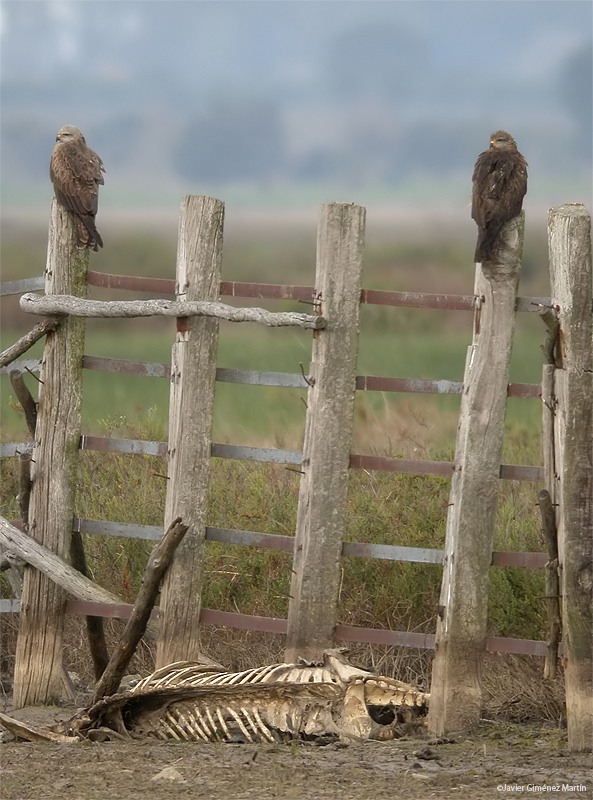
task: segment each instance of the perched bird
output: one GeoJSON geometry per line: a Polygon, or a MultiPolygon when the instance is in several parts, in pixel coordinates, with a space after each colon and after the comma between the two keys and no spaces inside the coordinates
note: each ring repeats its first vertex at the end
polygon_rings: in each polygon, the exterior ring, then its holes
{"type": "Polygon", "coordinates": [[[489,149],[478,155],[473,174],[472,205],[471,215],[478,225],[478,236],[475,254],[475,262],[491,262],[497,260],[498,238],[503,225],[520,214],[522,206],[522,201],[527,189],[527,163],[517,148],[516,142],[509,133],[501,130],[491,134],[489,149]]]}
{"type": "Polygon", "coordinates": [[[50,162],[50,176],[56,197],[60,204],[75,215],[77,222],[77,246],[90,248],[96,251],[103,246],[103,241],[95,226],[95,218],[98,207],[98,187],[105,182],[102,174],[105,170],[101,158],[87,146],[83,135],[79,129],[71,125],[66,125],[58,131],[50,162]]]}

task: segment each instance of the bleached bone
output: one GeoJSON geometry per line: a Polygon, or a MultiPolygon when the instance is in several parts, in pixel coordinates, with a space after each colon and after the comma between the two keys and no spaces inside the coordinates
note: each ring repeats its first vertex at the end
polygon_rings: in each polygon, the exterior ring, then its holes
{"type": "Polygon", "coordinates": [[[98,728],[135,738],[152,737],[165,740],[193,741],[278,742],[300,736],[310,737],[329,735],[347,739],[369,739],[385,727],[374,722],[367,712],[364,696],[364,681],[355,678],[344,687],[326,683],[272,683],[193,686],[184,685],[129,692],[104,699],[65,725],[64,733],[85,738],[98,728]]]}
{"type": "Polygon", "coordinates": [[[225,672],[193,662],[181,661],[163,667],[137,683],[131,691],[135,693],[151,688],[163,688],[168,686],[243,685],[279,682],[286,683],[327,683],[344,687],[355,678],[364,681],[365,705],[401,707],[426,710],[430,695],[410,685],[389,677],[377,675],[348,663],[341,650],[325,650],[322,663],[275,664],[239,672],[225,672]]]}
{"type": "Polygon", "coordinates": [[[83,738],[138,738],[151,737],[184,741],[268,742],[283,741],[296,737],[335,736],[344,739],[394,738],[394,724],[425,712],[429,696],[400,681],[368,672],[350,664],[340,651],[326,651],[322,663],[279,664],[233,673],[190,662],[177,662],[154,672],[129,691],[103,699],[53,729],[36,731],[0,715],[0,721],[20,738],[71,741],[83,738]]]}

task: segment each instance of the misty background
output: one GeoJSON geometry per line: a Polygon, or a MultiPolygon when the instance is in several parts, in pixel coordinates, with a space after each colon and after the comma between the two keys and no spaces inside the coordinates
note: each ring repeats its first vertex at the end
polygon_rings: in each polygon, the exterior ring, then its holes
{"type": "Polygon", "coordinates": [[[100,214],[145,208],[177,210],[179,197],[185,193],[212,194],[241,208],[316,208],[319,202],[343,200],[381,207],[445,208],[467,216],[473,163],[494,129],[509,129],[529,163],[528,203],[546,208],[565,201],[590,202],[592,130],[592,5],[589,1],[501,0],[326,1],[214,2],[72,0],[2,0],[1,9],[1,165],[2,211],[5,219],[21,214],[45,216],[52,191],[47,173],[57,129],[68,122],[79,126],[108,171],[100,197],[100,214]]]}

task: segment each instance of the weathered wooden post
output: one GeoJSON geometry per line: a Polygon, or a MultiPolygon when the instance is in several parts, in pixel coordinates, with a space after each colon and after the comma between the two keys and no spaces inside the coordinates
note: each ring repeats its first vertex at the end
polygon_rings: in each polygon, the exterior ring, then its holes
{"type": "Polygon", "coordinates": [[[550,211],[548,225],[552,304],[557,308],[559,326],[556,365],[553,378],[554,393],[553,454],[554,476],[548,482],[553,486],[556,508],[562,603],[562,630],[565,665],[565,682],[569,749],[576,751],[591,750],[593,742],[593,381],[593,297],[591,253],[591,219],[583,204],[564,204],[550,211]]]}
{"type": "Polygon", "coordinates": [[[448,512],[443,573],[432,674],[429,728],[438,735],[469,729],[479,722],[481,703],[481,663],[485,648],[489,582],[497,490],[499,478],[509,369],[523,241],[524,213],[505,225],[500,240],[499,263],[495,265],[477,265],[475,285],[476,306],[473,341],[467,355],[448,512]]]}
{"type": "MultiPolygon", "coordinates": [[[[68,317],[56,330],[47,334],[40,375],[39,403],[31,472],[32,483],[29,510],[29,535],[67,561],[69,555],[74,509],[76,474],[81,427],[82,360],[84,341],[84,320],[68,317]]],[[[31,567],[25,567],[14,679],[14,707],[60,701],[62,694],[62,650],[65,592],[46,576],[31,567]]],[[[77,248],[75,242],[75,226],[69,213],[54,200],[51,208],[45,290],[47,294],[70,294],[82,297],[86,295],[86,273],[88,265],[88,251],[77,248]]]]}
{"type": "MultiPolygon", "coordinates": [[[[211,441],[211,423],[216,367],[219,322],[215,317],[178,317],[176,341],[172,351],[169,422],[168,477],[165,516],[165,529],[180,515],[189,529],[164,578],[161,596],[161,619],[157,647],[156,664],[160,666],[179,660],[199,658],[200,652],[198,635],[203,575],[203,563],[211,441]]],[[[187,195],[183,198],[180,211],[177,263],[176,295],[179,301],[207,300],[214,301],[219,299],[223,233],[224,204],[217,199],[187,195]]]]}
{"type": "Polygon", "coordinates": [[[355,205],[334,203],[322,206],[318,232],[316,289],[327,328],[314,334],[302,465],[288,621],[286,660],[291,661],[300,656],[309,659],[319,658],[324,649],[332,646],[337,613],[342,542],[345,519],[355,386],[365,221],[365,208],[355,205]]]}

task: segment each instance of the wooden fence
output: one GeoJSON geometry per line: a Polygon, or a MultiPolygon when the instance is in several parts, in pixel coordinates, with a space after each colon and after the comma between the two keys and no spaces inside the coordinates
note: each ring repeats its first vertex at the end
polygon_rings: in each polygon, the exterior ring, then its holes
{"type": "MultiPolygon", "coordinates": [[[[545,553],[492,552],[493,512],[498,478],[544,482],[544,467],[499,464],[505,397],[540,398],[540,385],[507,383],[515,311],[533,313],[554,305],[564,290],[554,284],[554,298],[516,297],[522,242],[522,217],[507,224],[501,264],[489,271],[477,269],[475,294],[465,296],[361,289],[365,211],[357,205],[333,204],[322,207],[318,236],[315,287],[224,282],[220,274],[224,205],[217,200],[187,196],[181,204],[176,281],[104,274],[87,270],[86,255],[73,248],[69,217],[53,202],[44,298],[25,294],[20,305],[33,313],[66,315],[68,323],[49,333],[43,359],[30,508],[30,536],[66,560],[71,531],[147,539],[160,539],[162,528],[74,518],[73,491],[78,449],[167,456],[169,463],[164,527],[178,515],[191,527],[164,582],[161,601],[157,664],[197,655],[199,622],[287,635],[287,657],[316,657],[336,640],[434,649],[436,635],[345,626],[337,622],[337,602],[341,556],[445,564],[432,687],[431,727],[440,732],[468,727],[479,719],[479,664],[484,648],[500,652],[546,655],[546,642],[485,636],[489,566],[545,567],[545,553]],[[474,312],[474,340],[468,352],[464,382],[356,376],[359,303],[421,308],[466,310],[474,312]],[[445,550],[342,542],[348,468],[453,477],[445,550]],[[455,463],[359,455],[350,452],[354,391],[379,391],[463,394],[455,463]],[[302,473],[295,537],[207,527],[204,520],[210,456],[297,465],[302,473]],[[217,303],[218,297],[313,300],[315,315],[262,315],[258,321],[268,325],[293,324],[314,329],[310,375],[224,369],[216,366],[218,319],[231,307],[217,303]],[[288,620],[215,611],[201,607],[203,547],[206,540],[293,551],[293,577],[288,620]],[[209,438],[214,381],[309,389],[303,452],[218,444],[209,438]],[[171,385],[169,443],[80,435],[80,385],[82,369],[170,378],[171,385]],[[177,333],[170,365],[84,356],[82,316],[136,316],[152,312],[177,317],[177,333]],[[85,302],[86,285],[176,296],[174,301],[133,301],[128,304],[85,302]],[[73,387],[65,403],[59,386],[73,387]]],[[[132,607],[69,588],[73,601],[40,571],[42,559],[26,570],[22,602],[1,600],[0,611],[21,610],[15,688],[17,703],[47,702],[59,696],[63,612],[125,618],[132,607]]],[[[572,579],[583,587],[584,527],[591,522],[584,495],[592,479],[585,475],[578,484],[581,495],[581,521],[569,524],[563,547],[582,551],[572,579]]],[[[568,242],[577,241],[582,264],[580,285],[591,279],[585,243],[588,232],[579,206],[580,229],[568,233],[568,242]]],[[[18,294],[43,287],[43,278],[3,284],[2,294],[18,294]]],[[[581,627],[577,639],[580,677],[591,654],[581,627]]],[[[31,442],[1,444],[0,455],[7,457],[32,451],[31,442]]],[[[16,534],[3,525],[0,545],[19,551],[16,534]]],[[[25,360],[1,369],[39,369],[39,361],[25,360]]],[[[580,371],[591,351],[581,342],[580,371]]],[[[583,714],[583,693],[572,714],[583,714]]],[[[582,608],[583,596],[570,588],[582,608]]],[[[561,326],[573,324],[560,313],[561,326]]],[[[586,398],[580,408],[586,419],[586,398]]],[[[587,465],[581,449],[581,470],[587,465]]]]}

